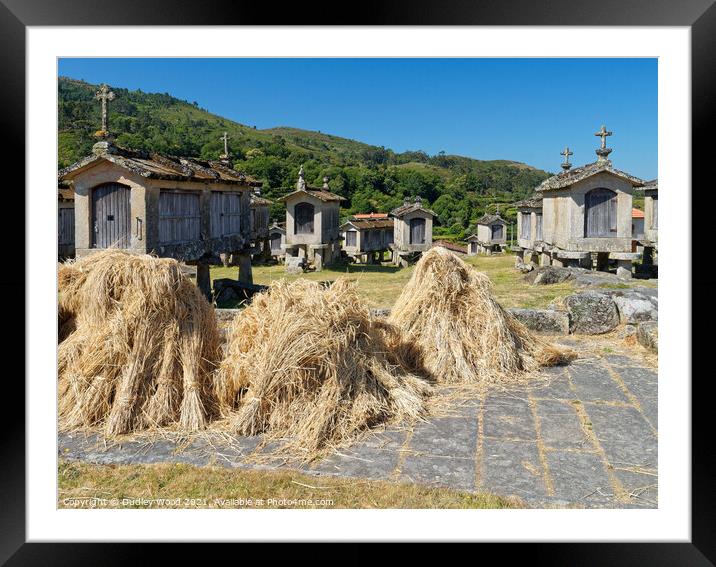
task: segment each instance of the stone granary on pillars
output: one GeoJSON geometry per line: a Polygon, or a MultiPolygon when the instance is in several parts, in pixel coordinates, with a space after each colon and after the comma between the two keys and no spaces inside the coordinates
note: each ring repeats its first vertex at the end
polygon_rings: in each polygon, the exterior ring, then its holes
{"type": "Polygon", "coordinates": [[[308,186],[305,180],[303,167],[300,167],[296,190],[278,199],[286,204],[286,235],[285,249],[287,267],[292,258],[298,258],[303,263],[311,264],[317,271],[322,269],[324,265],[330,265],[340,257],[340,234],[339,225],[340,203],[346,199],[329,190],[327,177],[323,177],[323,186],[319,188],[308,186]]]}
{"type": "Polygon", "coordinates": [[[658,178],[646,183],[643,188],[644,196],[644,238],[642,242],[644,249],[644,264],[650,263],[657,264],[658,262],[658,178]]]}
{"type": "Polygon", "coordinates": [[[75,253],[75,225],[74,192],[70,184],[65,181],[58,182],[58,259],[61,260],[74,257],[75,253]]]}
{"type": "Polygon", "coordinates": [[[382,261],[385,253],[390,251],[390,246],[394,240],[394,219],[389,217],[388,213],[372,213],[368,214],[359,214],[352,217],[340,227],[343,244],[343,250],[354,260],[370,264],[382,261]]]}
{"type": "Polygon", "coordinates": [[[544,180],[536,189],[543,197],[543,245],[542,254],[548,256],[543,262],[558,266],[580,265],[591,268],[595,259],[598,270],[607,270],[610,259],[616,262],[618,275],[625,278],[631,277],[633,261],[639,258],[640,254],[632,251],[631,216],[633,191],[637,188],[644,186],[644,181],[632,175],[614,168],[608,157],[613,149],[606,147],[606,138],[612,134],[603,126],[595,135],[601,137],[601,145],[596,151],[598,158],[596,162],[572,169],[571,164],[563,165],[564,172],[544,180]]]}
{"type": "Polygon", "coordinates": [[[403,205],[391,211],[390,215],[394,220],[394,241],[391,246],[393,263],[398,266],[407,266],[410,262],[415,261],[426,251],[432,247],[433,218],[437,215],[431,210],[423,207],[422,200],[418,195],[413,202],[406,198],[403,205]]]}
{"type": "Polygon", "coordinates": [[[278,223],[275,219],[268,230],[269,236],[271,257],[279,261],[283,260],[285,256],[286,240],[286,235],[285,224],[278,223]]]}
{"type": "MultiPolygon", "coordinates": [[[[97,133],[100,140],[93,146],[93,153],[59,172],[59,180],[72,182],[75,198],[75,240],[77,257],[112,247],[173,258],[197,266],[197,283],[205,294],[210,298],[209,264],[218,263],[220,254],[235,254],[240,260],[239,280],[251,283],[251,256],[250,195],[261,183],[231,168],[226,153],[219,162],[162,155],[155,153],[125,149],[114,145],[111,136],[107,131],[106,112],[103,112],[103,130],[97,133]]],[[[109,95],[104,85],[96,96],[109,95]]],[[[104,108],[110,98],[101,98],[104,108]]]]}
{"type": "Polygon", "coordinates": [[[477,220],[476,233],[467,238],[469,255],[475,255],[480,253],[484,253],[489,255],[495,252],[501,252],[506,245],[507,241],[507,222],[501,218],[499,212],[494,215],[485,215],[477,220]]]}
{"type": "Polygon", "coordinates": [[[542,232],[543,224],[543,198],[542,194],[535,194],[528,198],[514,203],[514,205],[517,209],[517,230],[516,263],[542,262],[541,252],[544,245],[542,232]]]}

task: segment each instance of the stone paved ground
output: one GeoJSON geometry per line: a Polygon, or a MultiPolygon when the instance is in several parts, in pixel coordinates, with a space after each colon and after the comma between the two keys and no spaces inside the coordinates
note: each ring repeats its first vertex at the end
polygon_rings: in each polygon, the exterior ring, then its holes
{"type": "MultiPolygon", "coordinates": [[[[391,429],[378,432],[347,449],[343,449],[311,465],[299,467],[305,473],[410,482],[519,497],[529,507],[598,507],[600,508],[657,507],[657,373],[632,356],[613,354],[595,358],[582,358],[567,367],[547,369],[550,381],[534,382],[530,387],[460,401],[445,415],[417,425],[411,430],[391,429]]],[[[238,438],[230,443],[203,434],[182,447],[169,440],[127,442],[109,447],[97,438],[83,434],[62,434],[59,439],[59,454],[64,458],[100,463],[136,463],[181,462],[200,466],[210,464],[235,467],[276,468],[288,465],[271,459],[258,464],[249,455],[257,448],[260,438],[238,438]]]]}

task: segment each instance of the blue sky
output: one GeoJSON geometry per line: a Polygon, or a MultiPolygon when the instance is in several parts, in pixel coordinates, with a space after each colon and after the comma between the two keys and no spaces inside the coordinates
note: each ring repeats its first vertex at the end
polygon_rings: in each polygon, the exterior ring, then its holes
{"type": "Polygon", "coordinates": [[[164,92],[198,104],[213,113],[258,128],[289,126],[320,131],[402,151],[420,149],[432,154],[442,151],[482,159],[513,159],[550,171],[559,171],[560,153],[566,144],[575,152],[571,159],[577,166],[594,160],[599,139],[593,135],[603,123],[615,134],[609,140],[614,166],[646,179],[657,177],[657,59],[216,59],[60,59],[59,75],[148,92],[164,92]]]}

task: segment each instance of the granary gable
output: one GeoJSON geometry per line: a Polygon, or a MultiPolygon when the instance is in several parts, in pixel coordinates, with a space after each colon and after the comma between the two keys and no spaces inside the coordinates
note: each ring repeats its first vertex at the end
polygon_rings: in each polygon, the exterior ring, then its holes
{"type": "Polygon", "coordinates": [[[71,180],[81,173],[104,162],[109,162],[144,178],[162,180],[204,182],[235,185],[246,185],[254,187],[261,187],[263,183],[231,168],[227,162],[203,160],[197,159],[163,155],[141,150],[133,150],[108,144],[97,144],[98,150],[91,155],[61,170],[58,175],[60,180],[71,180]]]}
{"type": "Polygon", "coordinates": [[[628,182],[634,187],[640,187],[644,186],[645,182],[639,178],[617,169],[612,166],[610,161],[598,161],[557,174],[543,181],[535,190],[539,192],[562,189],[566,188],[595,175],[602,173],[607,173],[628,182]]]}
{"type": "Polygon", "coordinates": [[[505,225],[508,223],[498,215],[493,215],[487,214],[477,220],[477,224],[484,225],[491,225],[497,223],[505,225]]]}
{"type": "Polygon", "coordinates": [[[279,198],[278,201],[283,202],[287,202],[292,200],[297,197],[303,197],[307,195],[314,197],[323,202],[330,202],[335,201],[337,202],[346,201],[345,198],[330,191],[328,185],[328,178],[324,176],[323,186],[320,188],[309,186],[305,181],[305,175],[302,165],[299,171],[299,178],[296,185],[296,190],[279,198]]]}
{"type": "Polygon", "coordinates": [[[435,212],[422,206],[422,201],[420,197],[416,197],[415,201],[411,203],[408,198],[405,199],[403,205],[394,209],[390,212],[390,216],[397,218],[399,218],[413,212],[420,211],[433,217],[437,216],[435,212]]]}

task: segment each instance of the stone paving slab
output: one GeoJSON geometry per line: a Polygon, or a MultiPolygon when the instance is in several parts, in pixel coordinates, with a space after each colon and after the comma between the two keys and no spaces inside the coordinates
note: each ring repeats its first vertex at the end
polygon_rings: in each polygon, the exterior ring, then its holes
{"type": "Polygon", "coordinates": [[[529,507],[653,508],[658,506],[657,373],[630,356],[610,354],[604,358],[583,359],[566,367],[543,369],[544,380],[531,382],[531,387],[455,400],[445,413],[410,427],[380,429],[310,465],[297,465],[267,454],[279,445],[274,442],[260,448],[261,437],[239,437],[230,442],[222,435],[204,434],[182,440],[159,439],[151,443],[131,439],[120,444],[106,443],[100,436],[66,432],[58,436],[58,456],[102,464],[147,464],[167,462],[272,470],[289,468],[312,474],[407,482],[518,497],[529,507]]]}

